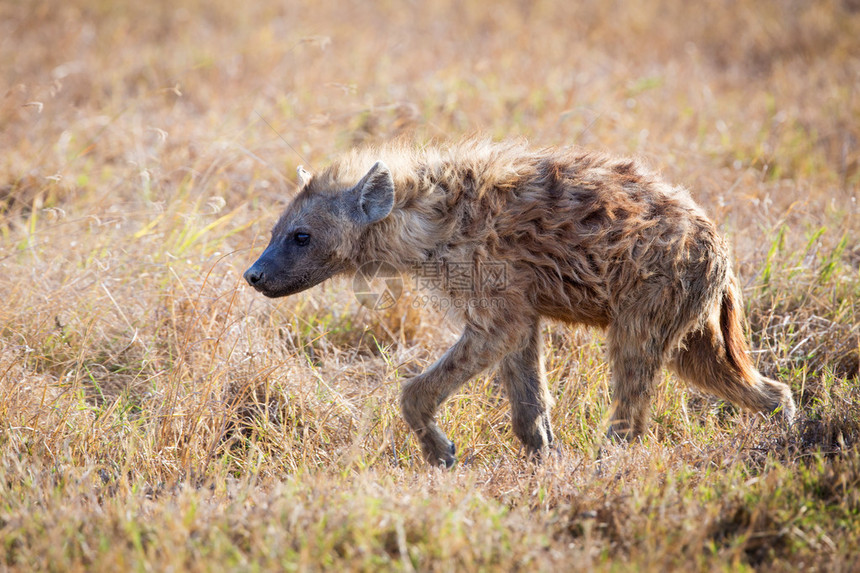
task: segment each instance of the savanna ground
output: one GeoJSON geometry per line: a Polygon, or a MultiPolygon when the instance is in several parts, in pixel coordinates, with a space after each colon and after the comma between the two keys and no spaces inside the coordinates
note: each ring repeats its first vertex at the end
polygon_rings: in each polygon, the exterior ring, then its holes
{"type": "Polygon", "coordinates": [[[860,5],[856,1],[538,2],[254,2],[179,0],[134,3],[4,0],[0,5],[0,564],[2,570],[676,570],[856,570],[860,539],[860,395],[858,388],[860,265],[860,5]],[[348,281],[335,281],[290,298],[269,301],[243,285],[240,274],[265,246],[270,226],[293,192],[297,164],[317,168],[353,145],[403,137],[420,144],[478,132],[494,138],[525,137],[535,146],[576,144],[641,157],[692,192],[730,240],[743,286],[755,359],[764,373],[790,381],[801,413],[789,431],[698,394],[665,375],[644,443],[606,449],[598,459],[609,401],[602,333],[548,325],[545,332],[559,453],[542,466],[527,464],[509,428],[507,405],[491,375],[474,381],[444,407],[439,418],[460,449],[460,464],[450,472],[427,468],[398,413],[396,395],[405,378],[430,364],[457,336],[439,312],[413,309],[409,292],[391,310],[373,311],[358,305],[348,281]]]}

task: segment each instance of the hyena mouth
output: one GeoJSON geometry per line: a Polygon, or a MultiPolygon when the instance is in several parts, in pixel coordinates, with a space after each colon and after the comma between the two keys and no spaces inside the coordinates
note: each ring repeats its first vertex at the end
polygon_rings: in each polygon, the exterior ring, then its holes
{"type": "Polygon", "coordinates": [[[300,291],[301,289],[270,289],[265,287],[261,285],[251,285],[255,290],[268,298],[278,298],[290,295],[300,291]]]}
{"type": "Polygon", "coordinates": [[[246,279],[249,285],[255,290],[260,293],[269,298],[276,298],[282,296],[290,293],[282,292],[282,289],[272,289],[267,285],[260,281],[247,280],[247,274],[246,279]]]}
{"type": "Polygon", "coordinates": [[[258,285],[251,285],[256,291],[268,297],[273,297],[273,293],[269,290],[262,286],[258,285]]]}
{"type": "Polygon", "coordinates": [[[257,290],[267,298],[279,298],[291,295],[299,292],[305,289],[285,290],[280,291],[268,290],[257,290]]]}
{"type": "Polygon", "coordinates": [[[308,289],[323,281],[310,281],[306,279],[295,282],[287,286],[282,285],[273,287],[270,285],[264,285],[259,283],[251,285],[254,289],[268,298],[278,298],[293,295],[308,289]]]}
{"type": "Polygon", "coordinates": [[[269,298],[275,298],[289,295],[304,289],[305,287],[300,284],[286,287],[278,280],[272,280],[272,278],[265,275],[263,271],[256,264],[245,272],[243,276],[248,284],[258,292],[269,298]]]}

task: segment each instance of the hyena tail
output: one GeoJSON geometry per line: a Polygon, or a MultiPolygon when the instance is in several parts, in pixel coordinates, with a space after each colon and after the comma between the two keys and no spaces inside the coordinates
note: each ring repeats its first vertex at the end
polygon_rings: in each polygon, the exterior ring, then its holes
{"type": "Polygon", "coordinates": [[[734,367],[740,377],[750,385],[754,385],[760,376],[755,367],[749,354],[749,348],[744,333],[742,305],[735,278],[731,277],[724,291],[720,307],[720,332],[723,337],[727,361],[734,367]]]}
{"type": "Polygon", "coordinates": [[[795,416],[795,406],[790,389],[786,384],[766,377],[759,373],[751,360],[743,329],[743,314],[740,293],[734,277],[730,277],[720,301],[719,313],[713,312],[703,327],[690,333],[684,338],[683,345],[670,363],[670,367],[684,380],[705,391],[752,411],[773,414],[789,424],[795,416]]]}

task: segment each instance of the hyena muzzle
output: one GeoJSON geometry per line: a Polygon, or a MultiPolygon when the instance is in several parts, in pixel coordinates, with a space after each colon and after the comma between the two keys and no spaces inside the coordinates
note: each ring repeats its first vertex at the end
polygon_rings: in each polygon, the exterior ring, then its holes
{"type": "Polygon", "coordinates": [[[466,264],[477,272],[488,265],[503,266],[505,281],[462,285],[441,284],[440,296],[448,297],[464,325],[462,337],[429,369],[404,384],[401,400],[402,414],[418,438],[426,460],[450,467],[455,461],[455,448],[435,422],[437,406],[467,381],[494,366],[510,400],[513,430],[531,455],[538,456],[554,440],[548,412],[552,402],[544,369],[541,322],[548,319],[606,329],[613,398],[608,435],[629,440],[644,433],[656,380],[664,365],[693,386],[755,412],[770,413],[790,423],[796,409],[788,385],[762,376],[752,364],[744,336],[740,290],[731,269],[729,250],[712,223],[684,189],[667,184],[635,162],[574,150],[532,150],[519,143],[499,144],[471,140],[443,148],[412,150],[396,146],[353,151],[314,176],[299,168],[299,192],[273,228],[270,244],[243,277],[265,296],[278,297],[300,292],[338,274],[354,272],[368,262],[385,262],[405,273],[427,263],[443,270],[466,264]]]}

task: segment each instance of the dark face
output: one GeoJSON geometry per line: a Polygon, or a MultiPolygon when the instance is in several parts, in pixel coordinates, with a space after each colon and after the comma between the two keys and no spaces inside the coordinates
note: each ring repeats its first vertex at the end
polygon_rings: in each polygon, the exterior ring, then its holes
{"type": "Polygon", "coordinates": [[[356,244],[364,228],[381,220],[391,211],[394,199],[394,187],[390,172],[384,164],[378,162],[354,187],[338,192],[323,192],[311,189],[312,184],[306,184],[304,189],[287,209],[273,229],[270,243],[260,257],[244,274],[245,280],[258,291],[270,298],[286,296],[308,289],[337,274],[352,268],[351,253],[361,246],[356,244]]]}
{"type": "Polygon", "coordinates": [[[270,243],[259,258],[244,274],[245,280],[258,291],[270,298],[287,296],[310,288],[346,269],[347,263],[339,252],[345,225],[338,223],[336,198],[331,196],[300,196],[285,212],[273,229],[270,243]]]}

